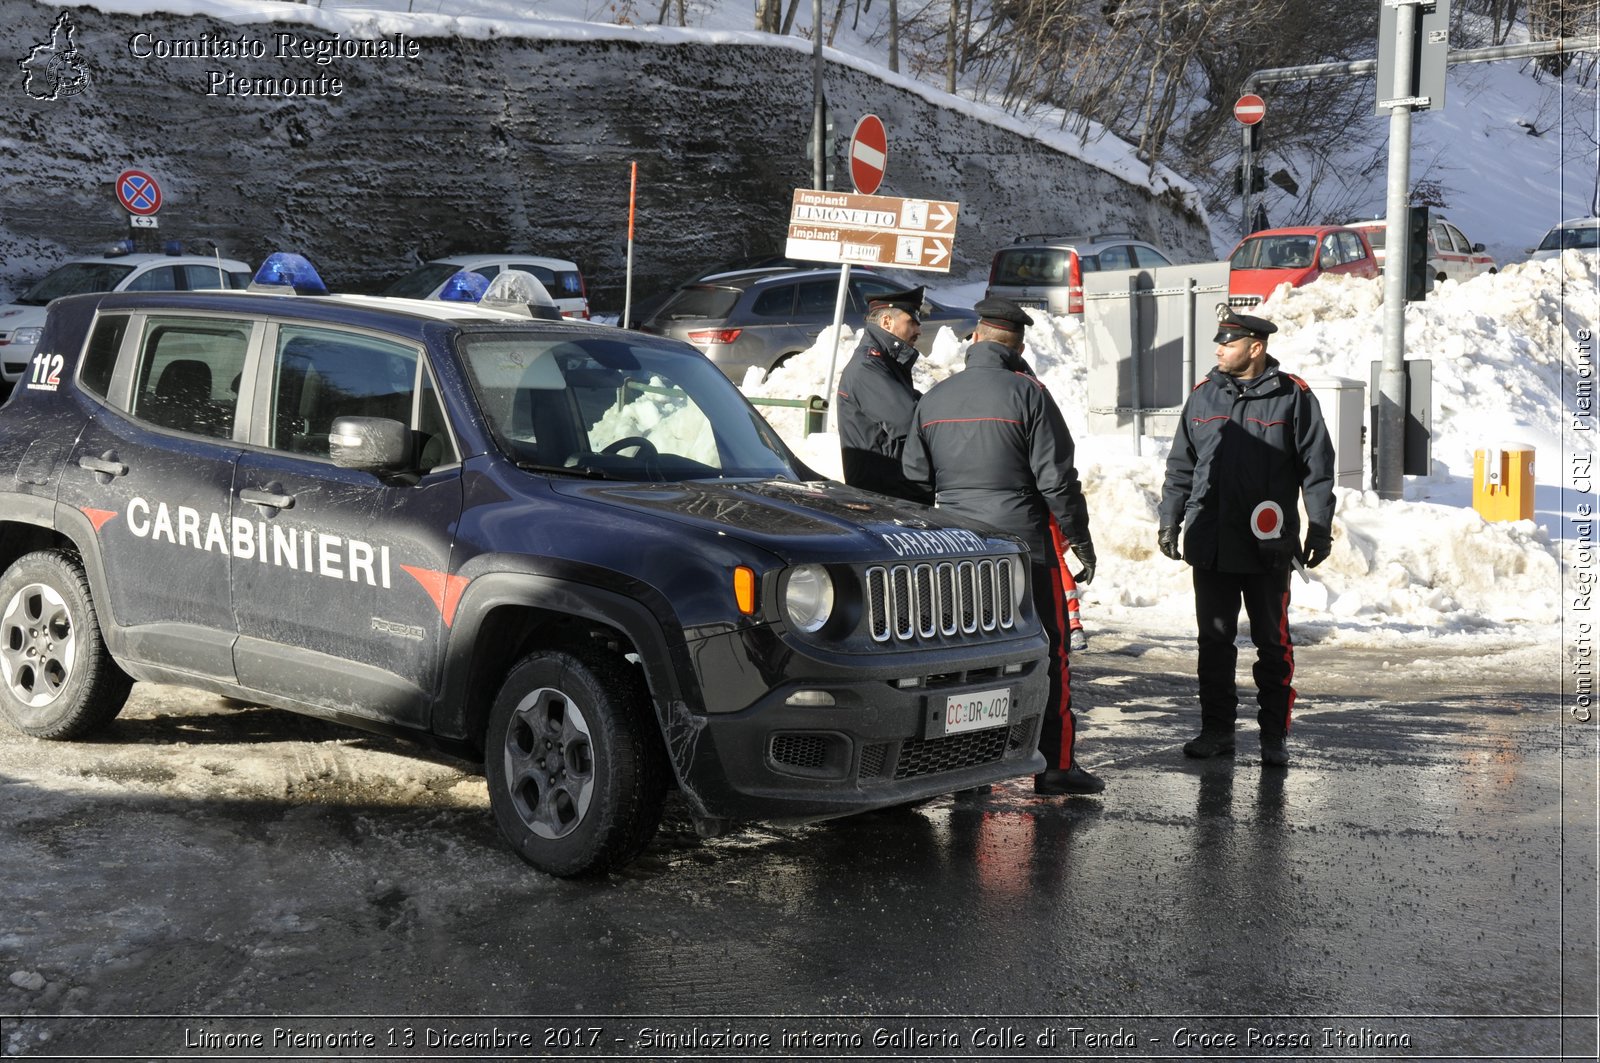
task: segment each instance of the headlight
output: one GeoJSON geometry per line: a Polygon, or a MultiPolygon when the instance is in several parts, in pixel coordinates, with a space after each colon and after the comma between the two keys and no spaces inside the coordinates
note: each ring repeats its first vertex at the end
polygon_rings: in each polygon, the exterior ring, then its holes
{"type": "Polygon", "coordinates": [[[42,335],[42,327],[31,327],[27,328],[19,328],[13,332],[11,342],[17,345],[37,345],[42,335]]]}
{"type": "Polygon", "coordinates": [[[1010,565],[1014,610],[1020,611],[1030,579],[1029,566],[1019,557],[1012,557],[1010,565]]]}
{"type": "Polygon", "coordinates": [[[834,603],[834,591],[832,579],[822,565],[801,565],[790,572],[784,595],[784,607],[789,623],[803,632],[815,632],[825,624],[831,615],[834,603]]]}

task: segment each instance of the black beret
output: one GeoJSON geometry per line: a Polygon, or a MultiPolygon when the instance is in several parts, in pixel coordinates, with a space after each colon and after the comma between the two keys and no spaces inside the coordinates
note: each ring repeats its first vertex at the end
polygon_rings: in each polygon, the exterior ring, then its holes
{"type": "Polygon", "coordinates": [[[1270,321],[1259,317],[1237,313],[1231,310],[1223,310],[1219,315],[1218,321],[1219,329],[1213,341],[1217,343],[1226,343],[1238,338],[1241,333],[1261,338],[1277,332],[1277,326],[1270,321]]]}
{"type": "Polygon", "coordinates": [[[1034,323],[1030,315],[1012,300],[996,297],[988,297],[976,303],[974,309],[984,324],[1009,331],[1021,331],[1034,323]]]}
{"type": "Polygon", "coordinates": [[[925,285],[899,291],[885,292],[869,296],[869,311],[887,306],[915,315],[920,315],[924,300],[925,285]]]}

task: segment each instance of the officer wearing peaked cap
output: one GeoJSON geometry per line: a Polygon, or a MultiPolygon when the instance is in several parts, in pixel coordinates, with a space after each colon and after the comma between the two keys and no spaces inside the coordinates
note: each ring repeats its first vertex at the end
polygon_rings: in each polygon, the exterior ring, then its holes
{"type": "Polygon", "coordinates": [[[935,490],[938,506],[1021,537],[1029,547],[1034,604],[1049,641],[1047,704],[1039,744],[1047,769],[1034,777],[1034,792],[1054,796],[1095,794],[1104,790],[1104,782],[1080,766],[1075,759],[1075,719],[1071,705],[1065,551],[1070,548],[1084,567],[1075,582],[1086,584],[1092,581],[1096,559],[1087,506],[1075,468],[1074,444],[1063,415],[1022,356],[1025,329],[1033,319],[1009,299],[988,298],[975,305],[979,319],[963,370],[936,384],[919,403],[902,462],[907,479],[935,490]]]}
{"type": "Polygon", "coordinates": [[[1285,372],[1267,352],[1268,337],[1278,331],[1272,321],[1223,308],[1215,337],[1217,365],[1186,399],[1169,454],[1159,511],[1158,547],[1165,556],[1191,564],[1198,626],[1197,661],[1201,733],[1183,746],[1186,756],[1204,758],[1233,752],[1238,705],[1235,640],[1242,603],[1258,655],[1255,667],[1262,765],[1275,768],[1288,764],[1287,740],[1295,697],[1293,648],[1287,621],[1291,566],[1299,561],[1313,568],[1328,557],[1332,546],[1334,451],[1317,400],[1303,380],[1285,372]],[[1302,552],[1298,519],[1302,494],[1309,524],[1302,552]]]}
{"type": "Polygon", "coordinates": [[[920,334],[920,315],[924,300],[923,286],[871,295],[866,320],[857,348],[841,374],[837,391],[837,424],[845,482],[856,487],[919,503],[932,503],[932,494],[907,482],[901,472],[901,456],[915,405],[921,394],[913,385],[912,368],[921,354],[914,345],[920,334]]]}

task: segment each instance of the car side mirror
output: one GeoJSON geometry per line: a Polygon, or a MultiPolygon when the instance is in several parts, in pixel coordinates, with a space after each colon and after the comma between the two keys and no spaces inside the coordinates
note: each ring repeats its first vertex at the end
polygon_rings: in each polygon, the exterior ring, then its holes
{"type": "Polygon", "coordinates": [[[1472,249],[1474,253],[1481,253],[1485,251],[1485,246],[1482,242],[1472,244],[1472,249]]]}
{"type": "Polygon", "coordinates": [[[339,417],[334,420],[329,436],[330,457],[338,467],[378,473],[393,472],[406,468],[410,461],[411,431],[407,426],[396,420],[374,417],[339,417]]]}

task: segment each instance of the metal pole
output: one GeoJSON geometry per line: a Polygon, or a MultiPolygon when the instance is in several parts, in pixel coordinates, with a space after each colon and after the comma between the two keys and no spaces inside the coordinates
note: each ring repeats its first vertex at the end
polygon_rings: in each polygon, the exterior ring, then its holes
{"type": "Polygon", "coordinates": [[[1252,231],[1251,213],[1252,203],[1253,165],[1251,126],[1241,125],[1243,139],[1241,153],[1242,221],[1241,230],[1242,236],[1249,236],[1252,231]]]}
{"type": "Polygon", "coordinates": [[[1197,365],[1197,339],[1194,328],[1198,296],[1198,284],[1194,277],[1190,275],[1187,279],[1187,291],[1185,305],[1182,363],[1181,368],[1182,378],[1181,396],[1185,398],[1194,390],[1197,365]]]}
{"type": "Polygon", "coordinates": [[[826,397],[829,403],[829,409],[834,412],[833,420],[834,430],[837,431],[837,409],[835,379],[839,337],[843,311],[848,294],[848,284],[850,273],[850,263],[842,263],[840,271],[840,279],[831,332],[833,339],[830,356],[826,390],[826,397]]]}
{"type": "Polygon", "coordinates": [[[1128,279],[1129,316],[1131,335],[1131,360],[1132,420],[1134,436],[1134,453],[1136,457],[1142,456],[1142,437],[1144,433],[1144,412],[1145,408],[1142,385],[1141,363],[1143,354],[1139,290],[1137,276],[1128,279]]]}
{"type": "Polygon", "coordinates": [[[626,267],[625,276],[625,302],[621,321],[623,329],[630,327],[631,301],[634,259],[634,232],[637,178],[637,162],[630,162],[630,188],[628,214],[626,267]]]}
{"type": "Polygon", "coordinates": [[[825,146],[826,138],[823,84],[822,0],[813,0],[813,96],[814,127],[813,189],[825,190],[826,168],[825,146]]]}
{"type": "MultiPolygon", "coordinates": [[[[1373,486],[1381,499],[1402,499],[1405,414],[1404,324],[1405,320],[1409,232],[1408,224],[1410,151],[1412,103],[1401,102],[1391,107],[1386,219],[1386,267],[1384,271],[1383,358],[1379,376],[1377,411],[1374,424],[1376,451],[1373,486]]],[[[1379,86],[1380,93],[1388,89],[1390,100],[1407,101],[1413,96],[1413,61],[1418,12],[1416,4],[1406,3],[1398,7],[1393,86],[1379,86]]]]}

